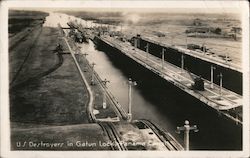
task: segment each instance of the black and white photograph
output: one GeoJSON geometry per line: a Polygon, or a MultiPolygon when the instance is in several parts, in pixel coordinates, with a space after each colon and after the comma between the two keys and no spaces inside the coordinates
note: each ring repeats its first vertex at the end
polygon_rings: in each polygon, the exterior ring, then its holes
{"type": "Polygon", "coordinates": [[[249,157],[249,5],[247,1],[91,1],[41,1],[36,2],[24,1],[2,1],[1,6],[1,54],[1,81],[1,145],[1,157],[106,157],[249,157]]]}

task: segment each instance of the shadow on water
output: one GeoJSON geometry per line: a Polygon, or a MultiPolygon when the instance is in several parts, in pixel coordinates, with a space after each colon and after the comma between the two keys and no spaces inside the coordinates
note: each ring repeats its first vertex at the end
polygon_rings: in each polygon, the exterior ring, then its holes
{"type": "Polygon", "coordinates": [[[105,52],[113,67],[118,70],[127,78],[131,78],[137,81],[138,85],[136,89],[141,97],[145,100],[143,101],[149,104],[145,105],[141,105],[137,98],[134,98],[134,108],[136,112],[134,115],[134,119],[144,118],[149,119],[166,129],[175,137],[183,143],[183,134],[179,135],[175,133],[176,126],[182,126],[187,118],[192,126],[195,124],[200,128],[198,133],[190,132],[190,149],[199,150],[205,149],[208,150],[242,150],[242,130],[241,126],[235,124],[230,120],[218,114],[217,112],[201,102],[187,94],[138,64],[119,52],[119,51],[100,42],[98,42],[97,50],[101,52],[105,52]],[[157,110],[151,113],[146,110],[152,106],[157,110]]]}

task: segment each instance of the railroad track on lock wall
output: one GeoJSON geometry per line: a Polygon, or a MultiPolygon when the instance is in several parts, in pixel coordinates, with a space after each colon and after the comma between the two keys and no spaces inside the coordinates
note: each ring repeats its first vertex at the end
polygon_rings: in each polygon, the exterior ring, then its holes
{"type": "Polygon", "coordinates": [[[173,151],[179,151],[184,150],[184,149],[172,135],[164,130],[154,123],[148,120],[144,119],[139,119],[141,120],[136,120],[136,121],[141,123],[144,124],[145,127],[151,129],[157,136],[166,147],[168,150],[173,151]]]}
{"type": "Polygon", "coordinates": [[[110,147],[111,147],[112,150],[117,150],[124,151],[128,150],[127,148],[121,140],[117,131],[114,126],[112,122],[99,122],[98,124],[100,125],[103,130],[107,135],[109,138],[111,142],[112,143],[110,147]]]}

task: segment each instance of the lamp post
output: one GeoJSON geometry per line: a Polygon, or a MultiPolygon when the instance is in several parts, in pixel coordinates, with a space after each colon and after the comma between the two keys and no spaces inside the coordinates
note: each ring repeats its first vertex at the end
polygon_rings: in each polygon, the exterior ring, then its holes
{"type": "Polygon", "coordinates": [[[188,49],[188,45],[187,43],[188,39],[187,41],[188,36],[186,36],[186,49],[188,49]]]}
{"type": "Polygon", "coordinates": [[[185,150],[187,150],[188,152],[189,148],[189,135],[190,131],[198,132],[199,131],[196,125],[191,126],[189,125],[189,121],[187,120],[185,120],[185,125],[181,127],[177,127],[177,131],[176,131],[179,135],[181,131],[184,131],[184,138],[185,150]]]}
{"type": "Polygon", "coordinates": [[[136,36],[134,39],[134,47],[137,48],[138,47],[137,42],[138,44],[137,40],[138,40],[136,36]]]}
{"type": "Polygon", "coordinates": [[[149,43],[147,43],[146,47],[145,45],[146,51],[146,60],[148,60],[149,48],[149,43]]]}
{"type": "MultiPolygon", "coordinates": [[[[86,62],[87,60],[86,56],[89,55],[87,53],[83,53],[83,55],[85,59],[86,62]]],[[[86,68],[87,63],[85,63],[84,72],[87,72],[87,66],[86,68]]]]}
{"type": "Polygon", "coordinates": [[[83,54],[86,60],[86,56],[89,55],[87,53],[83,53],[83,54]]]}
{"type": "Polygon", "coordinates": [[[80,60],[79,56],[81,47],[80,46],[76,46],[75,49],[75,54],[73,55],[75,55],[78,62],[80,61],[80,60]]]}
{"type": "Polygon", "coordinates": [[[82,47],[81,46],[77,46],[78,53],[81,53],[81,49],[82,47]]]}
{"type": "Polygon", "coordinates": [[[223,76],[221,72],[218,76],[220,79],[220,99],[222,96],[222,92],[223,80],[223,76]]]}
{"type": "Polygon", "coordinates": [[[202,45],[202,50],[204,56],[206,54],[206,50],[205,41],[202,45]]]}
{"type": "Polygon", "coordinates": [[[184,69],[184,59],[185,57],[183,53],[181,55],[181,69],[182,73],[184,69]]]}
{"type": "Polygon", "coordinates": [[[165,55],[165,48],[162,48],[162,71],[164,69],[164,65],[165,55]]]}
{"type": "Polygon", "coordinates": [[[227,51],[227,47],[226,50],[225,56],[226,62],[227,65],[228,61],[229,56],[227,51]]]}
{"type": "Polygon", "coordinates": [[[107,108],[106,97],[106,91],[105,90],[107,83],[110,83],[110,81],[105,78],[102,82],[104,86],[103,93],[103,109],[106,109],[107,108]]]}
{"type": "Polygon", "coordinates": [[[214,70],[217,68],[215,66],[211,65],[211,89],[215,88],[214,87],[213,79],[214,77],[214,70]]]}
{"type": "Polygon", "coordinates": [[[132,86],[136,86],[137,84],[134,80],[133,82],[131,78],[129,78],[128,83],[129,88],[128,91],[128,121],[131,122],[132,120],[132,86]]]}
{"type": "Polygon", "coordinates": [[[93,63],[91,64],[92,70],[91,81],[91,85],[95,85],[94,78],[94,66],[97,64],[93,63]]]}
{"type": "Polygon", "coordinates": [[[123,28],[122,23],[120,26],[120,31],[122,34],[123,28]]]}
{"type": "Polygon", "coordinates": [[[171,45],[174,46],[173,41],[175,37],[174,36],[173,34],[171,37],[171,45]]]}

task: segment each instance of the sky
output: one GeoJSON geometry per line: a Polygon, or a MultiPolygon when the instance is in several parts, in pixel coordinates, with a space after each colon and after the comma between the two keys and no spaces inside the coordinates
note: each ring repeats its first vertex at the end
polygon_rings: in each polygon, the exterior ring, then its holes
{"type": "Polygon", "coordinates": [[[35,10],[50,11],[67,10],[76,11],[80,11],[84,10],[89,11],[96,11],[100,12],[104,11],[115,12],[119,11],[147,12],[162,12],[177,13],[175,12],[182,13],[214,13],[237,13],[241,12],[243,7],[245,7],[246,3],[244,3],[244,0],[238,1],[229,0],[229,1],[204,0],[200,1],[196,0],[190,1],[186,0],[178,1],[165,0],[155,1],[128,1],[124,0],[116,1],[115,0],[111,1],[60,1],[54,0],[56,1],[52,1],[32,2],[26,1],[15,3],[10,3],[9,7],[10,6],[15,6],[19,9],[27,9],[31,10],[35,8],[35,10]]]}
{"type": "Polygon", "coordinates": [[[97,12],[135,12],[142,13],[140,12],[165,13],[209,13],[224,13],[228,14],[233,13],[240,13],[241,11],[241,9],[233,8],[184,8],[186,9],[180,8],[86,8],[84,7],[78,8],[37,8],[32,7],[26,8],[19,8],[15,7],[10,9],[21,10],[29,10],[48,11],[78,11],[97,12]]]}

